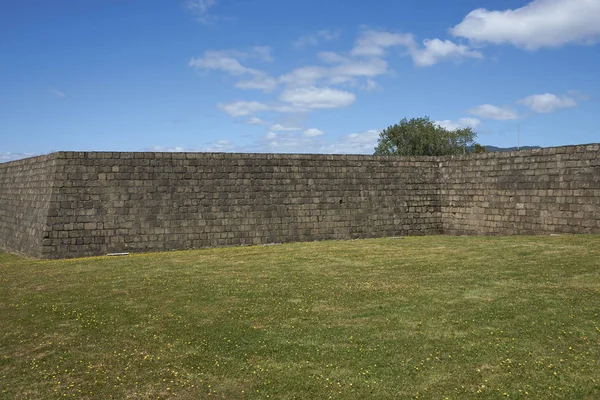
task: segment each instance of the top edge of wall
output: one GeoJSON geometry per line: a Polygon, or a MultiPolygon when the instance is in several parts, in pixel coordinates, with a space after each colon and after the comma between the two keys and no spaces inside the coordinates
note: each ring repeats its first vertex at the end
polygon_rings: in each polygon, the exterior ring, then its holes
{"type": "Polygon", "coordinates": [[[454,155],[437,157],[441,160],[460,160],[475,159],[498,158],[506,158],[534,156],[538,155],[545,156],[559,154],[573,154],[600,151],[600,143],[591,143],[589,144],[583,144],[562,146],[550,147],[535,149],[518,150],[498,152],[476,153],[461,155],[454,155]]]}
{"type": "Polygon", "coordinates": [[[59,158],[60,151],[47,154],[43,155],[33,156],[12,161],[0,162],[0,166],[10,165],[15,166],[25,165],[37,163],[41,161],[50,161],[59,158]]]}
{"type": "MultiPolygon", "coordinates": [[[[222,152],[154,152],[150,151],[134,152],[104,152],[106,151],[94,152],[61,151],[56,153],[58,159],[142,159],[146,158],[161,159],[171,159],[178,160],[206,158],[214,159],[287,160],[345,160],[349,161],[354,160],[358,161],[363,160],[397,160],[401,157],[391,155],[389,156],[382,156],[354,154],[323,154],[291,153],[244,153],[222,152]]],[[[430,156],[409,156],[400,158],[404,160],[425,161],[429,162],[436,161],[438,157],[430,156]]]]}
{"type": "Polygon", "coordinates": [[[600,151],[600,143],[592,143],[588,144],[582,144],[502,152],[474,153],[462,155],[442,156],[384,156],[353,154],[327,154],[285,153],[242,153],[220,152],[154,152],[150,151],[130,152],[84,151],[57,151],[49,154],[0,163],[0,165],[23,165],[56,159],[141,159],[145,158],[168,159],[195,159],[200,158],[223,159],[247,159],[270,160],[284,159],[307,160],[345,160],[349,161],[372,160],[396,160],[421,161],[456,160],[496,158],[507,158],[521,156],[562,154],[579,153],[595,151],[600,151]]]}

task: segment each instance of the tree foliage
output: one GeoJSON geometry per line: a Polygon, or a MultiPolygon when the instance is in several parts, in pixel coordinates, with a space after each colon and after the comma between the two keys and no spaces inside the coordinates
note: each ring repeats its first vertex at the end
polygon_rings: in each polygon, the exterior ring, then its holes
{"type": "Polygon", "coordinates": [[[400,123],[389,127],[381,132],[374,155],[402,155],[406,156],[417,155],[437,156],[444,155],[455,155],[468,153],[475,144],[476,133],[470,128],[457,129],[452,131],[438,125],[427,117],[409,119],[403,118],[400,123]]]}
{"type": "Polygon", "coordinates": [[[470,152],[473,153],[487,153],[487,148],[477,143],[476,143],[471,147],[470,152]]]}

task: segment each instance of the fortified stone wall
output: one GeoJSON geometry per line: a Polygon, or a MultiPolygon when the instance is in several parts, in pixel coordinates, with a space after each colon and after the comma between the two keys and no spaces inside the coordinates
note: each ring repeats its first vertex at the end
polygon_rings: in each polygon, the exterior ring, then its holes
{"type": "Polygon", "coordinates": [[[442,158],[440,184],[442,200],[442,229],[445,234],[469,234],[502,235],[560,233],[600,233],[600,145],[558,147],[516,152],[479,154],[467,156],[442,158]]]}
{"type": "Polygon", "coordinates": [[[304,155],[185,153],[83,153],[61,152],[57,154],[53,197],[48,214],[49,231],[43,241],[42,255],[49,258],[104,254],[113,252],[162,250],[281,242],[441,233],[439,186],[437,182],[438,168],[434,158],[401,158],[336,155],[304,155]]]}
{"type": "Polygon", "coordinates": [[[42,257],[42,243],[45,233],[48,232],[47,219],[52,191],[52,185],[56,158],[56,154],[49,155],[0,164],[0,248],[34,257],[42,257]]]}
{"type": "Polygon", "coordinates": [[[42,258],[77,257],[127,251],[146,251],[281,242],[429,234],[485,234],[600,233],[600,145],[586,145],[506,153],[495,153],[454,157],[388,157],[345,155],[287,155],[279,154],[62,152],[0,165],[0,248],[42,258]]]}

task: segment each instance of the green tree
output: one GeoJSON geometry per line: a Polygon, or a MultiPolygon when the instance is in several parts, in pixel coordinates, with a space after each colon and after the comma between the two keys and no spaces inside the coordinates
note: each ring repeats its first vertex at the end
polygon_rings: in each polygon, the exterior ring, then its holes
{"type": "Polygon", "coordinates": [[[452,131],[438,125],[427,117],[409,119],[403,118],[400,123],[389,127],[381,132],[374,155],[402,155],[406,156],[417,155],[437,156],[442,155],[455,155],[468,153],[470,149],[476,144],[474,140],[477,134],[470,128],[457,129],[452,131]]]}
{"type": "Polygon", "coordinates": [[[471,147],[470,152],[471,153],[487,153],[487,149],[483,146],[477,143],[476,143],[471,147]]]}

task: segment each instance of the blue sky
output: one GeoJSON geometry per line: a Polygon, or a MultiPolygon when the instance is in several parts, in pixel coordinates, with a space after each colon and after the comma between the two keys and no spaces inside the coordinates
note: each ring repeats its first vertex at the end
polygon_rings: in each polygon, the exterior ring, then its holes
{"type": "Polygon", "coordinates": [[[447,128],[473,126],[482,145],[517,146],[517,126],[521,127],[520,144],[548,146],[600,142],[600,78],[600,0],[459,0],[422,0],[418,1],[372,0],[287,1],[275,0],[2,0],[0,4],[0,162],[58,150],[291,152],[296,153],[372,153],[380,130],[405,118],[428,116],[447,128]]]}

